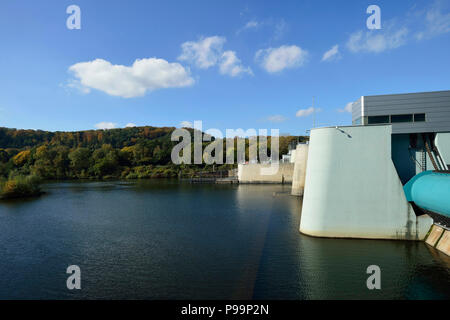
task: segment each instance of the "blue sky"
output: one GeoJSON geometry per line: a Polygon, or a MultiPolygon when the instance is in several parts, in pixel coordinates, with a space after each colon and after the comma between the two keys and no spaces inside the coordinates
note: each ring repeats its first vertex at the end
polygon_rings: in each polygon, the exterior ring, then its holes
{"type": "Polygon", "coordinates": [[[0,126],[64,131],[93,129],[97,127],[124,127],[128,124],[179,127],[183,121],[203,120],[203,129],[278,128],[280,132],[301,135],[312,126],[311,99],[316,96],[316,117],[318,126],[351,124],[351,115],[343,110],[347,104],[362,95],[443,90],[450,90],[450,1],[196,1],[103,1],[97,0],[43,1],[3,0],[0,5],[0,126]],[[81,8],[81,30],[68,30],[66,8],[73,3],[81,8]],[[366,9],[373,3],[381,8],[381,30],[368,30],[366,9]]]}

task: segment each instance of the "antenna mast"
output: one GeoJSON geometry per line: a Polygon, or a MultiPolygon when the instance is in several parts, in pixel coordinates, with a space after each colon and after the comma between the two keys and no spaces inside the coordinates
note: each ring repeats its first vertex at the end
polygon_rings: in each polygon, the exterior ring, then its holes
{"type": "Polygon", "coordinates": [[[315,97],[313,95],[312,100],[313,116],[313,128],[315,128],[315,124],[316,120],[315,117],[316,119],[314,104],[315,97]]]}

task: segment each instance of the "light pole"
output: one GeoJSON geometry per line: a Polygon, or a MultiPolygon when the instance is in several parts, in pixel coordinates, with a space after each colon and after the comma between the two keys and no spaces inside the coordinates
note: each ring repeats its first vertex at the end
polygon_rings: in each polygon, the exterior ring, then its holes
{"type": "Polygon", "coordinates": [[[315,116],[316,118],[314,103],[315,98],[313,95],[312,100],[313,116],[313,128],[315,128],[315,116]]]}

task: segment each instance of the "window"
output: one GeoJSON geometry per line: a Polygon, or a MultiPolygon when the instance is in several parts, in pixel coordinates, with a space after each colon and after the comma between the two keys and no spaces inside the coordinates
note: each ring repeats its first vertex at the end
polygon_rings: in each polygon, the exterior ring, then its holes
{"type": "Polygon", "coordinates": [[[389,123],[390,121],[388,114],[387,116],[369,116],[368,119],[368,124],[378,124],[389,123]]]}
{"type": "Polygon", "coordinates": [[[411,114],[405,114],[401,115],[391,115],[391,122],[394,123],[411,122],[413,122],[413,115],[411,114]]]}
{"type": "MultiPolygon", "coordinates": [[[[370,124],[374,124],[397,123],[420,122],[425,122],[426,118],[425,113],[422,113],[418,114],[411,114],[391,115],[373,116],[369,116],[368,119],[367,123],[370,124]]],[[[353,120],[353,125],[356,125],[361,123],[361,118],[360,118],[353,120]]]]}
{"type": "Polygon", "coordinates": [[[421,114],[414,114],[414,122],[424,122],[425,120],[425,114],[423,113],[421,114]]]}

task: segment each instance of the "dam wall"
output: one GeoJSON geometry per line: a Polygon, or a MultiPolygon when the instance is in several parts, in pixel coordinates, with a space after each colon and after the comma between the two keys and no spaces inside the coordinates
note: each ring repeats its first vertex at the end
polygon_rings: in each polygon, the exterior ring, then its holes
{"type": "Polygon", "coordinates": [[[439,150],[444,161],[447,165],[450,165],[450,133],[443,133],[441,132],[436,134],[435,143],[439,150]]]}
{"type": "Polygon", "coordinates": [[[278,163],[278,170],[273,170],[272,174],[265,174],[264,169],[269,170],[270,172],[271,164],[238,164],[238,177],[239,183],[292,183],[293,177],[294,167],[294,163],[278,163]]]}
{"type": "Polygon", "coordinates": [[[291,194],[297,196],[303,196],[304,192],[306,173],[307,162],[308,154],[308,144],[298,144],[294,153],[295,157],[294,158],[294,169],[293,174],[292,189],[291,194]]]}
{"type": "Polygon", "coordinates": [[[392,129],[391,125],[372,125],[366,126],[319,128],[311,130],[303,203],[300,226],[300,232],[309,235],[321,237],[420,240],[424,239],[433,222],[431,218],[427,215],[416,216],[414,210],[407,200],[400,180],[391,157],[391,139],[392,129]]]}
{"type": "Polygon", "coordinates": [[[425,241],[427,244],[445,254],[450,257],[450,230],[446,229],[441,226],[434,224],[430,230],[430,231],[425,241]]]}

